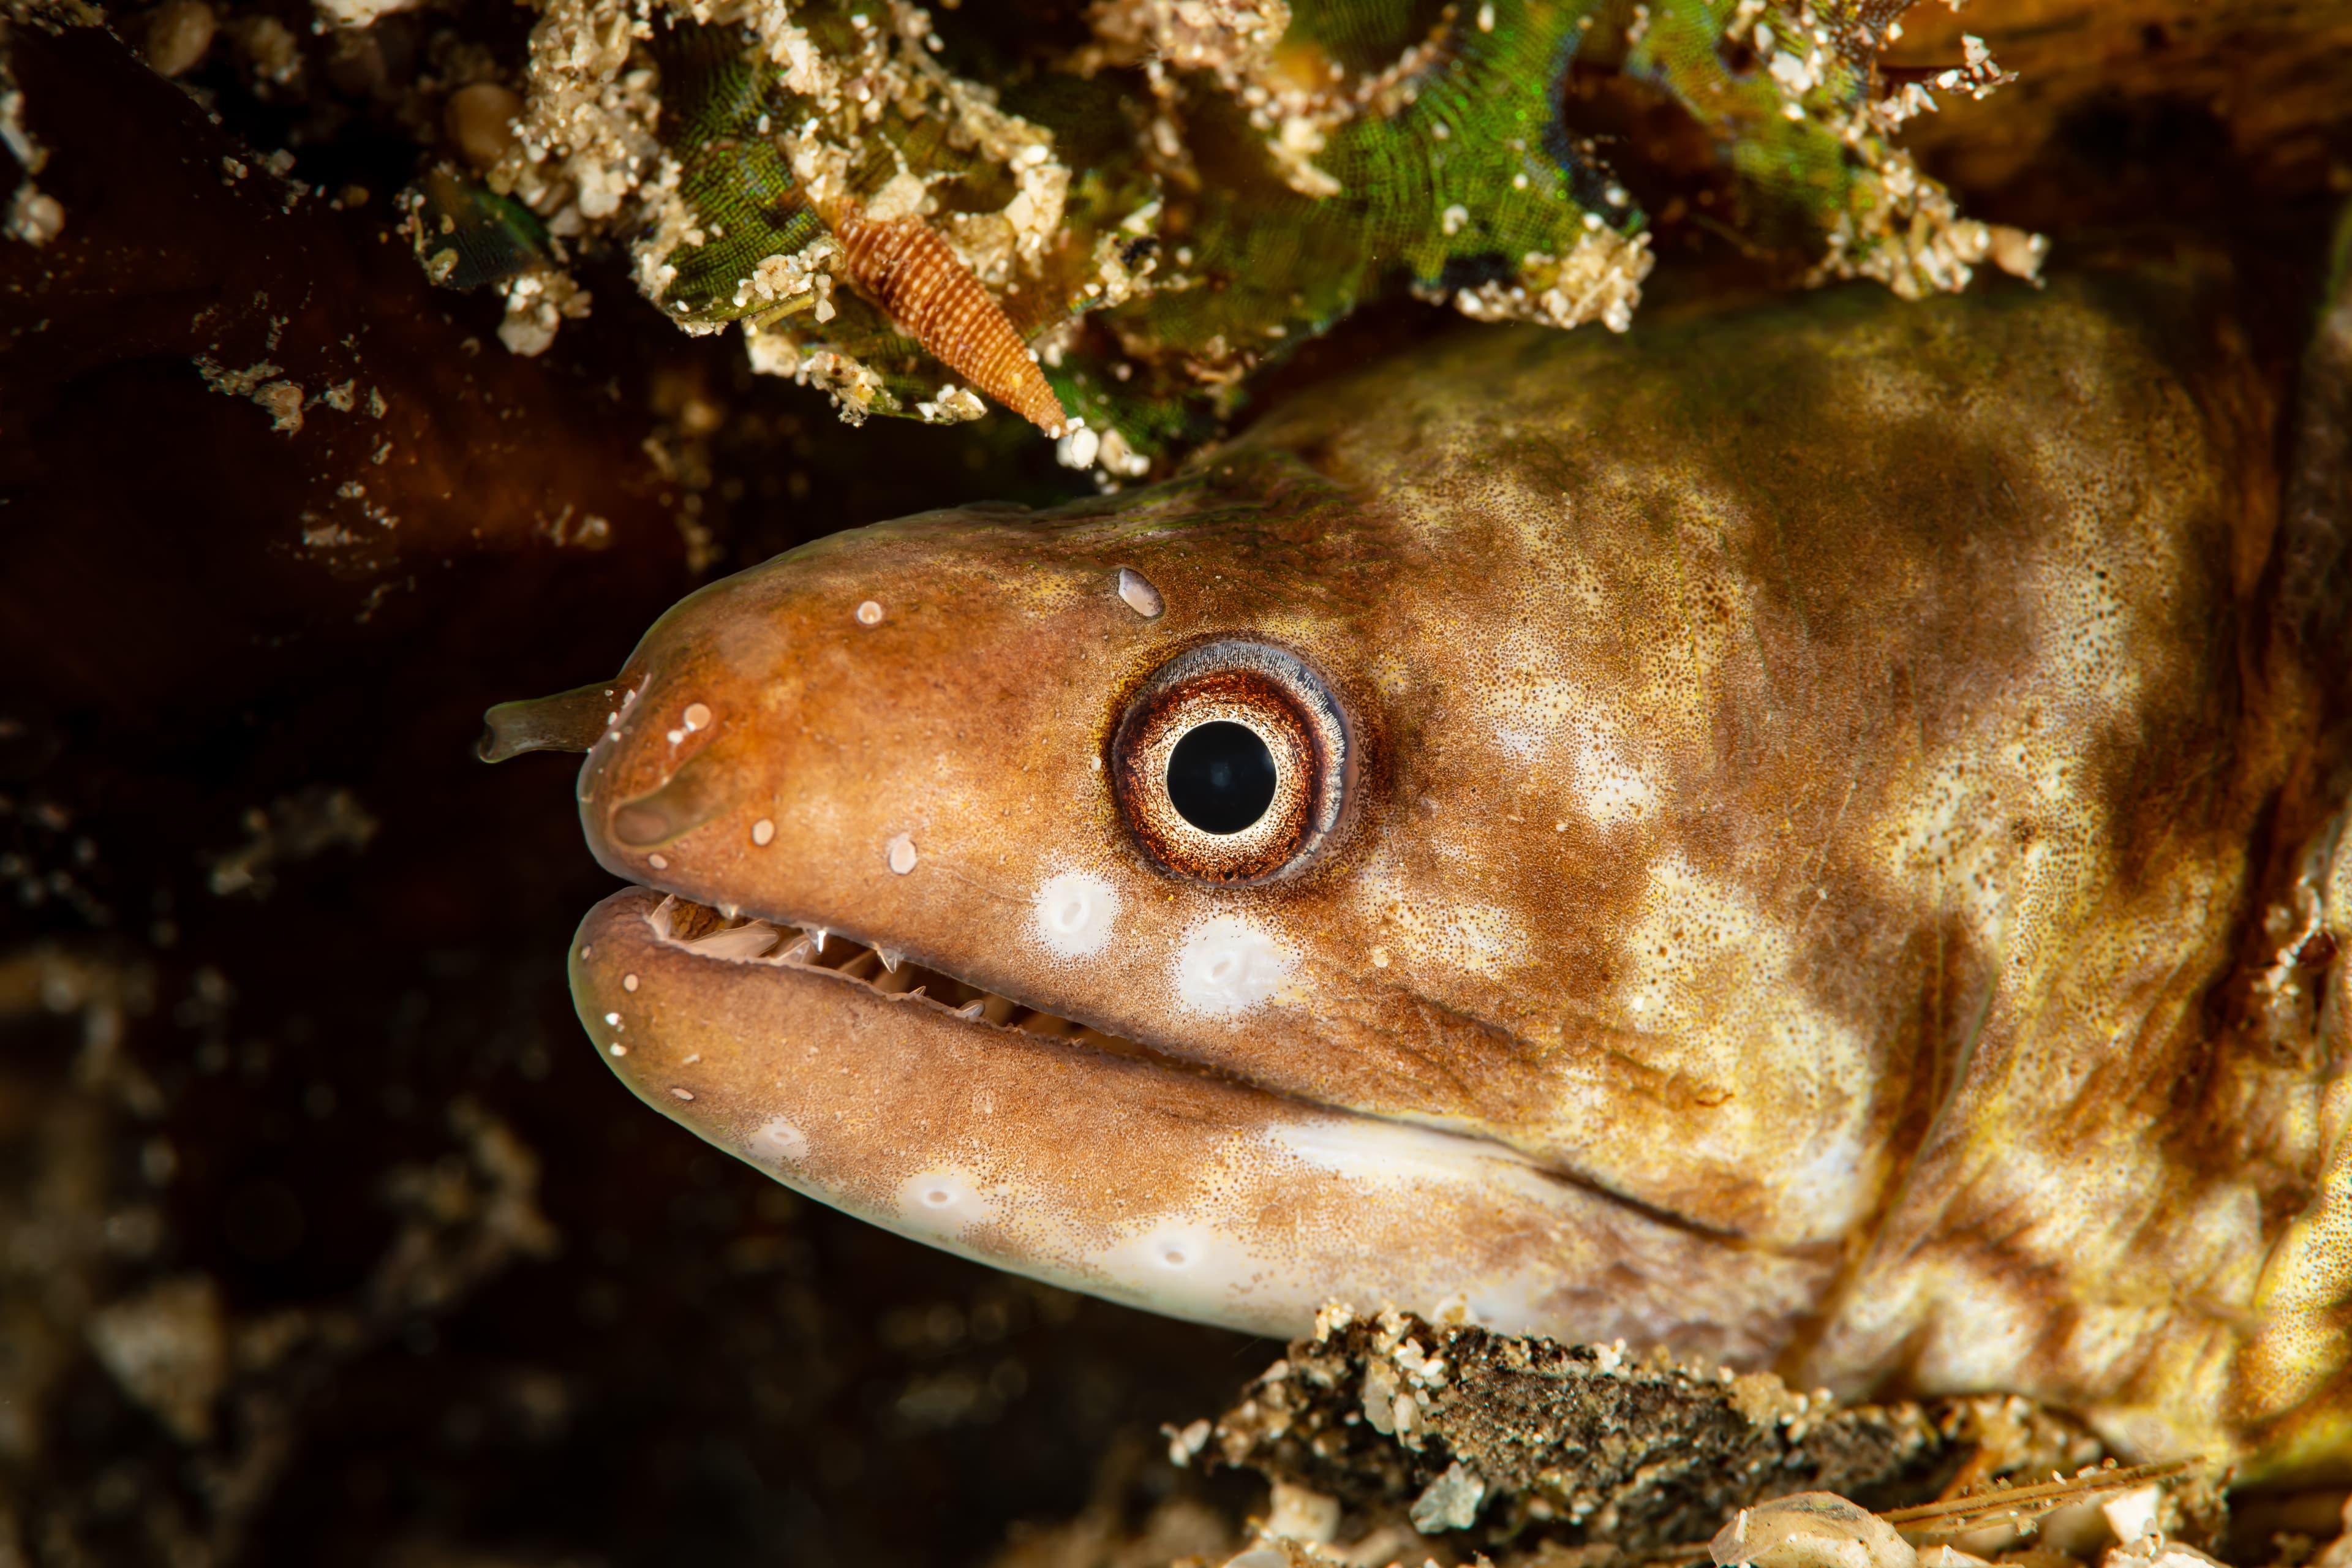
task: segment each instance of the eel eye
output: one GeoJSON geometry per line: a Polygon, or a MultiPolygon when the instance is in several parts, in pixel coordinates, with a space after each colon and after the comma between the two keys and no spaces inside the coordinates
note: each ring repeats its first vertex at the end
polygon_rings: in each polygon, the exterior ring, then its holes
{"type": "Polygon", "coordinates": [[[1204,881],[1241,885],[1274,879],[1305,865],[1339,823],[1349,771],[1349,734],[1342,712],[1323,681],[1293,654],[1261,644],[1234,640],[1201,645],[1171,660],[1147,680],[1122,718],[1111,746],[1112,783],[1124,819],[1146,856],[1171,873],[1204,881]]]}

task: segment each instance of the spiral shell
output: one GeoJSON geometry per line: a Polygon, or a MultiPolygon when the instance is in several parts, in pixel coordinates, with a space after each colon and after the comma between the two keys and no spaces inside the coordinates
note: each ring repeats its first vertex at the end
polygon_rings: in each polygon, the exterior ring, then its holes
{"type": "Polygon", "coordinates": [[[989,396],[1023,416],[1050,436],[1060,437],[1068,426],[1066,412],[1005,312],[937,232],[917,216],[880,220],[843,214],[829,223],[852,281],[936,358],[989,396]]]}

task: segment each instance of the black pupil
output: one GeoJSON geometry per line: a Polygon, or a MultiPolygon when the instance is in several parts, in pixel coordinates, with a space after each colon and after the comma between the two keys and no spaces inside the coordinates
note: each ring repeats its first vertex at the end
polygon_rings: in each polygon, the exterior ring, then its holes
{"type": "Polygon", "coordinates": [[[1276,787],[1276,767],[1268,746],[1253,730],[1236,722],[1219,721],[1199,725],[1180,739],[1169,755],[1167,786],[1171,804],[1188,823],[1205,833],[1224,835],[1240,832],[1260,820],[1272,802],[1276,787]]]}

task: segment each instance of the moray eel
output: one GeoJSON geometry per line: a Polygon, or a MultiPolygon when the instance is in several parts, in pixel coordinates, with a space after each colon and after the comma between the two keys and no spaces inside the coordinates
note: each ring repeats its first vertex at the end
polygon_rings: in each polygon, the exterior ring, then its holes
{"type": "Polygon", "coordinates": [[[2267,1479],[2351,1475],[2352,1173],[2339,942],[2352,925],[2352,855],[2337,855],[2328,616],[2297,611],[2271,384],[2208,286],[2187,274],[2095,275],[1915,305],[1867,289],[1644,326],[1626,337],[1475,328],[1281,406],[1173,482],[1045,511],[975,505],[835,534],[696,593],[659,620],[614,681],[492,714],[500,751],[592,740],[577,795],[593,853],[632,886],[590,912],[571,952],[579,1015],[607,1066],[652,1107],[791,1186],[907,1237],[1112,1300],[1276,1336],[1299,1333],[1332,1297],[1580,1340],[1657,1344],[1850,1394],[2008,1390],[2078,1410],[2126,1456],[2205,1453],[2267,1479]]]}

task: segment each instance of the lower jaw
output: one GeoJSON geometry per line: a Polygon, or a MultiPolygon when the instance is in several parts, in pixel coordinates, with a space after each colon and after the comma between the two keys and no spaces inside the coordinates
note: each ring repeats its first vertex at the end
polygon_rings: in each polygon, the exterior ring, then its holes
{"type": "Polygon", "coordinates": [[[1557,1181],[1498,1144],[1309,1106],[1196,1072],[1116,1039],[1100,1046],[1064,1020],[992,1027],[951,979],[872,960],[891,990],[839,971],[868,963],[850,952],[828,964],[734,961],[689,947],[656,925],[663,895],[634,888],[592,910],[572,949],[572,978],[579,1015],[607,1063],[641,1098],[694,1132],[799,1191],[905,1236],[1011,1270],[1157,1311],[1275,1336],[1304,1333],[1327,1300],[1464,1314],[1505,1329],[1674,1348],[1741,1366],[1770,1363],[1830,1283],[1828,1263],[1754,1253],[1663,1225],[1600,1194],[1557,1181]]]}

